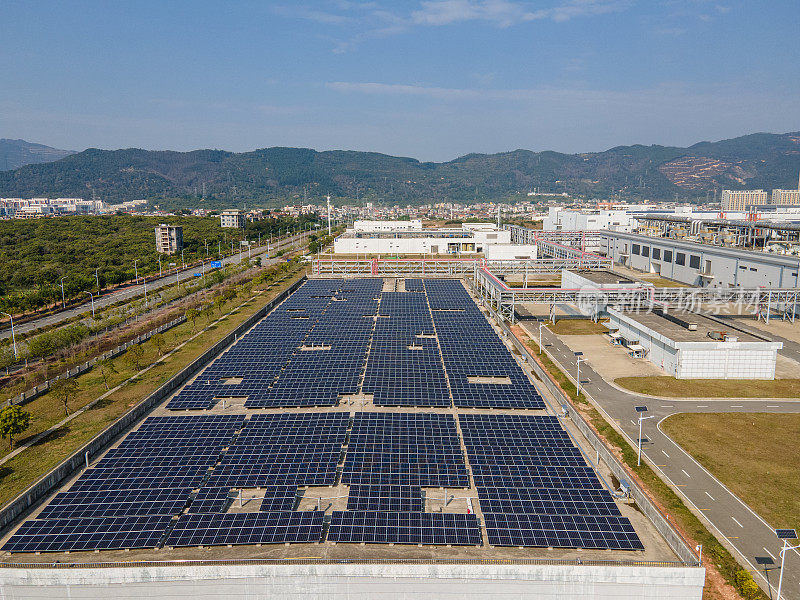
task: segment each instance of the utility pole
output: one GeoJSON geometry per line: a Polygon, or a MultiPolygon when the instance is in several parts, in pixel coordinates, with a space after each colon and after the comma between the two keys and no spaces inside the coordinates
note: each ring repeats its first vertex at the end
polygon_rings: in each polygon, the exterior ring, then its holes
{"type": "Polygon", "coordinates": [[[330,197],[329,195],[326,197],[327,201],[327,209],[328,231],[328,235],[330,236],[332,235],[331,228],[331,210],[330,197]]]}

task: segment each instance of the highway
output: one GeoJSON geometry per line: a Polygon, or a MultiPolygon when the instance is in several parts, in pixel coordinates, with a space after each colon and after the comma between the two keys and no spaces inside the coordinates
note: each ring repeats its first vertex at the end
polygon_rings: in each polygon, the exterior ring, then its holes
{"type": "MultiPolygon", "coordinates": [[[[608,421],[617,423],[632,447],[636,448],[639,434],[635,406],[648,406],[647,415],[655,418],[643,421],[643,458],[682,498],[696,513],[704,517],[707,525],[717,538],[726,539],[739,553],[761,588],[772,587],[771,597],[776,597],[782,542],[776,538],[773,526],[767,523],[663,432],[660,425],[668,416],[680,413],[749,412],[800,413],[800,401],[729,399],[686,399],[658,398],[627,392],[608,383],[586,363],[582,362],[580,368],[580,389],[593,400],[608,421]]],[[[574,382],[577,369],[575,354],[554,334],[543,327],[542,340],[545,350],[574,382]]],[[[800,600],[800,553],[794,551],[787,554],[782,593],[783,598],[800,600]]],[[[538,339],[538,325],[527,322],[522,324],[532,339],[538,339]]],[[[775,528],[784,525],[776,522],[775,528]]]]}
{"type": "MultiPolygon", "coordinates": [[[[43,327],[55,324],[85,312],[91,310],[91,301],[87,293],[87,301],[82,304],[24,323],[15,324],[14,331],[17,336],[43,327]]],[[[94,304],[96,310],[124,300],[129,300],[136,297],[144,295],[144,284],[128,286],[95,298],[94,304]]],[[[175,283],[179,279],[183,281],[192,277],[195,272],[200,272],[200,266],[194,266],[146,283],[148,294],[156,291],[161,288],[175,283]]],[[[289,238],[285,238],[271,246],[270,250],[278,250],[286,248],[299,239],[304,234],[298,234],[289,238]]],[[[224,265],[241,262],[248,255],[247,250],[221,259],[224,265]]],[[[256,257],[268,251],[265,245],[251,250],[251,257],[256,257]]],[[[11,329],[7,324],[0,334],[0,339],[11,337],[11,329]]],[[[273,258],[263,262],[264,265],[272,264],[281,260],[273,258]]]]}

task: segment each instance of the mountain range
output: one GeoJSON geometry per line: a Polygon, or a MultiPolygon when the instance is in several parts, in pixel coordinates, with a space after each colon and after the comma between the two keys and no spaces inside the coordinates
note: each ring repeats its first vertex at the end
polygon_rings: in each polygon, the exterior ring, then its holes
{"type": "Polygon", "coordinates": [[[716,142],[701,142],[685,148],[654,145],[619,146],[602,152],[571,154],[522,150],[493,154],[469,154],[451,161],[438,163],[369,152],[345,151],[316,151],[311,149],[275,147],[240,153],[215,150],[181,152],[132,149],[112,150],[90,149],[42,164],[31,164],[0,174],[0,197],[66,196],[97,197],[111,203],[144,198],[165,208],[198,207],[267,206],[316,201],[327,194],[340,199],[385,203],[414,204],[451,201],[464,202],[507,198],[533,190],[602,198],[614,195],[623,199],[702,199],[720,189],[796,188],[800,169],[800,132],[780,134],[759,133],[716,142]]]}
{"type": "Polygon", "coordinates": [[[26,165],[45,163],[55,161],[75,153],[74,151],[57,149],[41,144],[32,143],[19,139],[3,139],[0,139],[0,171],[6,171],[16,169],[26,165]]]}

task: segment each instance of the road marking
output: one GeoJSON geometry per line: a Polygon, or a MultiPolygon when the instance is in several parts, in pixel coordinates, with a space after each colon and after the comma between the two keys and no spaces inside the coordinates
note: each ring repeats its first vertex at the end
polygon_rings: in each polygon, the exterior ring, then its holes
{"type": "Polygon", "coordinates": [[[631,423],[634,425],[638,424],[635,422],[637,421],[635,421],[631,419],[631,423]]]}
{"type": "Polygon", "coordinates": [[[659,407],[664,408],[671,408],[675,406],[673,405],[662,405],[659,407]]]}
{"type": "Polygon", "coordinates": [[[731,405],[731,408],[741,408],[744,406],[740,405],[731,405]]]}
{"type": "Polygon", "coordinates": [[[715,501],[715,500],[706,490],[705,494],[713,501],[715,501]]]}
{"type": "Polygon", "coordinates": [[[691,477],[686,471],[682,469],[682,471],[687,477],[691,478],[691,477]]]}
{"type": "Polygon", "coordinates": [[[734,522],[742,528],[743,528],[743,526],[735,517],[731,516],[732,520],[734,520],[734,522]]]}
{"type": "Polygon", "coordinates": [[[703,408],[708,407],[708,405],[697,405],[697,408],[703,408]]]}
{"type": "Polygon", "coordinates": [[[762,548],[769,554],[770,558],[771,556],[773,560],[777,560],[775,556],[765,547],[762,548]]]}
{"type": "Polygon", "coordinates": [[[770,408],[780,408],[780,406],[778,405],[768,405],[765,407],[770,408]]]}
{"type": "Polygon", "coordinates": [[[666,458],[670,458],[669,454],[668,454],[663,450],[661,450],[662,453],[666,456],[668,457],[666,458]]]}

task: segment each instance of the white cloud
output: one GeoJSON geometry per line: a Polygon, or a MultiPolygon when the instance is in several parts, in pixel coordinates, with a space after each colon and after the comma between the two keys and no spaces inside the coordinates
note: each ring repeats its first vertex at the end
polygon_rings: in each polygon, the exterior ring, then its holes
{"type": "Polygon", "coordinates": [[[527,3],[504,0],[427,0],[422,2],[421,8],[411,14],[412,21],[418,25],[439,26],[468,21],[481,21],[488,22],[500,27],[507,27],[521,23],[544,19],[561,22],[576,18],[603,14],[620,10],[630,3],[623,0],[572,0],[546,8],[533,8],[527,3]]]}

